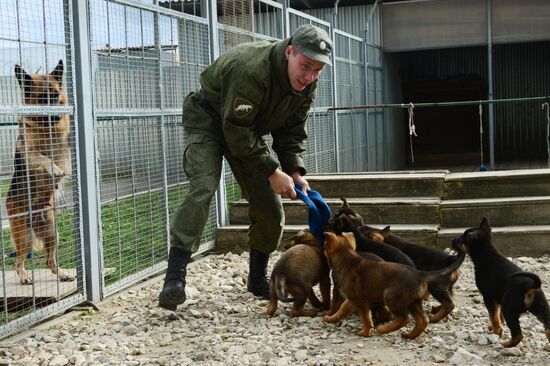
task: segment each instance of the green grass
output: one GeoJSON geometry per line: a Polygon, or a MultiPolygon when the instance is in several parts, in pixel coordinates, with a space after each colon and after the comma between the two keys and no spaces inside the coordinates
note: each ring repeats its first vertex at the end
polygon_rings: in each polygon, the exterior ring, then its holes
{"type": "MultiPolygon", "coordinates": [[[[115,268],[114,272],[106,277],[105,281],[108,286],[123,278],[147,268],[166,259],[167,249],[167,242],[165,210],[163,192],[149,192],[141,194],[101,205],[101,229],[103,249],[103,263],[105,268],[115,268]]],[[[79,256],[77,252],[76,241],[77,228],[74,222],[74,214],[72,209],[58,210],[56,218],[59,235],[59,265],[63,268],[76,268],[79,256]]],[[[169,188],[168,193],[168,211],[172,214],[183,201],[188,192],[187,185],[179,185],[169,188]]],[[[10,236],[9,227],[1,231],[3,251],[7,254],[14,251],[10,236]]],[[[241,198],[241,190],[237,184],[230,184],[227,188],[228,195],[227,200],[228,208],[231,202],[241,198]]],[[[45,255],[44,251],[35,252],[34,268],[45,268],[45,255]]],[[[212,239],[212,235],[215,224],[208,220],[202,239],[212,239]]],[[[4,263],[6,270],[14,270],[15,258],[5,258],[4,263]]],[[[8,321],[15,319],[31,311],[27,309],[16,313],[10,313],[8,321]]],[[[0,193],[4,199],[10,182],[1,181],[0,193]]],[[[26,269],[31,268],[30,262],[27,261],[26,269]]],[[[0,314],[0,321],[3,322],[4,315],[0,314]]]]}
{"type": "Polygon", "coordinates": [[[106,284],[113,283],[131,274],[135,273],[161,261],[166,258],[166,242],[164,206],[161,192],[154,192],[128,198],[103,205],[101,209],[101,219],[104,254],[104,268],[115,268],[115,272],[106,278],[106,284]]]}
{"type": "Polygon", "coordinates": [[[1,180],[0,183],[0,195],[3,197],[5,197],[9,188],[11,180],[11,178],[9,179],[1,180]]]}

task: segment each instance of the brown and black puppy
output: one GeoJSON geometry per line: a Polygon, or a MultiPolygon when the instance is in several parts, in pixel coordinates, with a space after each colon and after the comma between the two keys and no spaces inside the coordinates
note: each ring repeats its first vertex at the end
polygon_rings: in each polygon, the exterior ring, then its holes
{"type": "Polygon", "coordinates": [[[452,244],[454,248],[470,255],[474,265],[476,285],[482,296],[486,307],[489,313],[490,323],[489,330],[501,337],[503,331],[501,319],[502,314],[511,333],[511,339],[502,342],[503,347],[514,347],[524,338],[519,323],[519,318],[521,314],[528,311],[535,315],[544,325],[546,336],[550,342],[550,308],[541,287],[541,280],[535,273],[523,272],[521,268],[509,260],[492,245],[492,230],[487,218],[483,218],[479,226],[467,229],[460,237],[453,239],[452,244]]]}
{"type": "Polygon", "coordinates": [[[266,315],[273,316],[277,309],[279,299],[284,302],[293,302],[292,316],[316,316],[316,312],[303,310],[308,297],[314,307],[326,310],[330,308],[330,280],[328,264],[321,250],[319,241],[306,229],[291,238],[291,243],[276,263],[271,274],[270,287],[270,302],[266,310],[266,315]],[[313,290],[313,286],[319,283],[322,298],[322,302],[318,299],[313,290]],[[293,296],[292,298],[287,297],[287,293],[293,296]]]}
{"type": "MultiPolygon", "coordinates": [[[[21,115],[19,119],[19,130],[14,159],[14,172],[6,199],[6,203],[12,239],[16,252],[16,271],[22,284],[27,285],[33,283],[24,268],[24,262],[32,246],[43,242],[46,253],[46,264],[55,275],[56,273],[61,281],[71,281],[75,278],[57,267],[56,256],[57,234],[54,207],[55,192],[59,189],[62,179],[70,173],[69,117],[66,113],[59,115],[21,115]],[[33,243],[32,236],[38,240],[33,243]]],[[[15,65],[15,74],[21,89],[24,104],[31,106],[63,106],[68,104],[63,89],[63,62],[60,60],[57,66],[47,75],[29,75],[19,65],[15,65]]]]}
{"type": "MultiPolygon", "coordinates": [[[[345,301],[344,297],[340,291],[340,281],[336,274],[333,270],[332,274],[333,284],[333,289],[330,310],[324,315],[333,315],[339,311],[345,301]]],[[[390,320],[391,315],[383,303],[379,304],[371,304],[372,317],[374,325],[380,324],[390,320]]],[[[377,255],[368,252],[356,251],[357,254],[362,257],[374,261],[380,262],[385,261],[377,255]]],[[[338,321],[342,319],[353,311],[353,308],[345,307],[339,312],[338,321]]]]}
{"type": "Polygon", "coordinates": [[[411,267],[397,263],[374,261],[363,258],[355,252],[355,239],[351,233],[345,233],[340,236],[327,231],[325,243],[325,254],[333,271],[340,280],[340,290],[347,299],[336,314],[325,317],[326,322],[337,322],[352,309],[357,310],[364,327],[357,335],[364,336],[371,336],[373,332],[373,324],[371,316],[371,304],[384,304],[394,316],[393,320],[376,328],[379,333],[388,333],[399,329],[409,323],[409,313],[415,321],[415,326],[410,332],[401,334],[404,338],[414,339],[422,333],[428,324],[428,318],[423,309],[422,302],[428,295],[427,284],[456,269],[464,259],[464,255],[460,256],[454,264],[439,271],[427,272],[419,271],[411,267]]]}
{"type": "MultiPolygon", "coordinates": [[[[404,264],[414,268],[414,263],[408,256],[398,249],[391,246],[383,245],[369,236],[364,234],[360,229],[363,224],[363,217],[351,209],[346,199],[341,197],[342,205],[329,221],[326,230],[335,232],[337,234],[344,232],[352,232],[355,236],[357,252],[364,256],[373,256],[379,260],[404,264]]],[[[333,297],[330,310],[327,315],[333,315],[341,306],[344,300],[339,291],[339,279],[333,272],[333,297]]],[[[383,310],[377,312],[376,321],[383,321],[387,318],[383,310]]]]}
{"type": "MultiPolygon", "coordinates": [[[[439,270],[450,265],[456,261],[457,255],[448,254],[441,250],[430,246],[417,244],[406,240],[395,234],[391,233],[389,225],[382,229],[378,229],[364,225],[361,228],[361,232],[377,241],[383,242],[397,248],[407,255],[414,263],[417,269],[425,271],[439,270]]],[[[454,309],[455,305],[452,296],[453,287],[459,276],[459,270],[457,269],[436,281],[429,283],[428,289],[430,293],[440,304],[439,306],[433,306],[430,318],[430,322],[437,322],[446,317],[454,309]]]]}

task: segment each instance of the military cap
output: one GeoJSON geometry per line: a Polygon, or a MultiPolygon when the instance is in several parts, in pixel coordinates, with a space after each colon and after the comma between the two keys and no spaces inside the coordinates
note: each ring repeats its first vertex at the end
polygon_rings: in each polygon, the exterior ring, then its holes
{"type": "Polygon", "coordinates": [[[330,55],[332,50],[332,41],[327,33],[322,29],[310,24],[306,24],[299,27],[295,32],[291,39],[291,44],[295,47],[304,55],[314,60],[319,61],[332,66],[330,55]]]}

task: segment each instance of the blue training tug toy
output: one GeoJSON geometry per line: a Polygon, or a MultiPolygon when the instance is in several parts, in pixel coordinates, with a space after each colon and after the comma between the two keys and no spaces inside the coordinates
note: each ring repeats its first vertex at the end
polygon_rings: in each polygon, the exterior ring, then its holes
{"type": "Polygon", "coordinates": [[[332,212],[330,208],[318,192],[310,189],[306,191],[307,195],[303,193],[300,186],[296,184],[295,189],[298,198],[309,206],[308,215],[308,222],[310,231],[320,242],[322,248],[324,245],[324,239],[323,230],[332,216],[332,212]]]}

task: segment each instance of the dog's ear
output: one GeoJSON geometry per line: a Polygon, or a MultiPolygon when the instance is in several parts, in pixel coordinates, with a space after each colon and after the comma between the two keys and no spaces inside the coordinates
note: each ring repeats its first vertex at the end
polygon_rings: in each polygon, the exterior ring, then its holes
{"type": "Polygon", "coordinates": [[[364,222],[363,218],[360,214],[356,213],[350,216],[353,217],[354,223],[354,225],[359,226],[363,226],[364,222]]]}
{"type": "Polygon", "coordinates": [[[343,202],[341,207],[344,208],[350,208],[350,207],[346,199],[346,198],[341,197],[340,199],[343,201],[341,202],[343,202]]]}
{"type": "Polygon", "coordinates": [[[354,234],[351,232],[343,232],[342,235],[342,237],[346,240],[349,245],[350,248],[354,250],[356,250],[356,240],[354,234]]]}
{"type": "Polygon", "coordinates": [[[480,225],[480,229],[482,229],[488,236],[492,236],[491,235],[492,230],[488,220],[486,217],[483,217],[481,222],[480,225]]]}
{"type": "Polygon", "coordinates": [[[305,229],[302,229],[294,235],[288,238],[289,242],[293,242],[292,243],[296,242],[297,239],[305,235],[305,229]]]}
{"type": "Polygon", "coordinates": [[[54,77],[59,83],[61,83],[63,76],[64,68],[63,61],[61,60],[59,60],[59,62],[55,68],[50,74],[50,76],[54,77]]]}
{"type": "Polygon", "coordinates": [[[385,241],[385,237],[382,233],[382,230],[371,230],[373,231],[368,231],[368,237],[373,240],[379,243],[383,243],[385,241]]]}
{"type": "Polygon", "coordinates": [[[324,234],[326,238],[325,241],[325,252],[328,256],[329,255],[335,252],[339,246],[339,242],[338,238],[336,234],[332,232],[325,232],[324,234]]]}
{"type": "Polygon", "coordinates": [[[33,80],[31,76],[19,65],[15,65],[14,70],[15,75],[20,87],[24,92],[27,97],[32,91],[32,86],[33,80]]]}
{"type": "Polygon", "coordinates": [[[284,249],[288,249],[292,247],[297,244],[305,238],[307,234],[307,229],[303,229],[299,231],[299,232],[292,236],[288,238],[288,242],[284,247],[284,249]]]}
{"type": "Polygon", "coordinates": [[[386,226],[386,227],[381,230],[380,229],[380,234],[385,238],[387,238],[390,234],[390,226],[386,226]]]}

